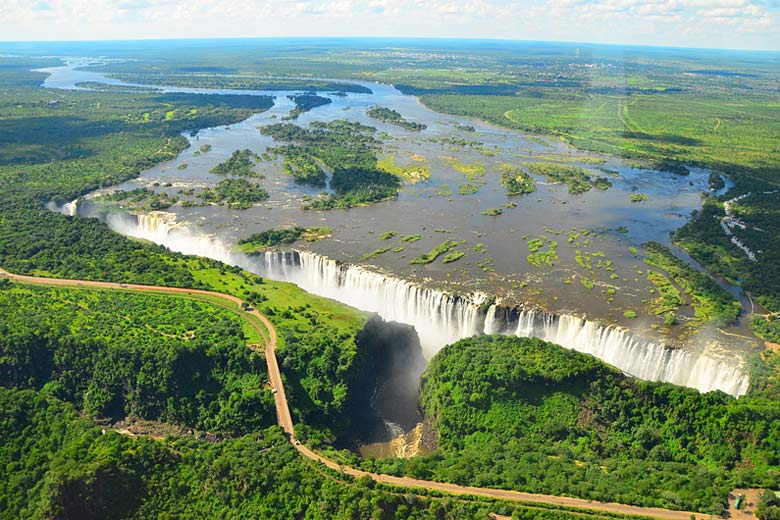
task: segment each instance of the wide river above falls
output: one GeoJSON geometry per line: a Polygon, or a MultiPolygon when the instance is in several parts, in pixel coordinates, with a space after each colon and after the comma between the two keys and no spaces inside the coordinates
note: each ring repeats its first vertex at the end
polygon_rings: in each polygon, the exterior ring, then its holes
{"type": "MultiPolygon", "coordinates": [[[[109,223],[120,232],[146,238],[182,251],[209,256],[300,282],[304,288],[417,326],[428,356],[449,340],[473,333],[471,319],[479,331],[519,332],[524,315],[507,324],[495,325],[495,315],[475,317],[479,310],[452,310],[460,303],[448,303],[446,319],[432,318],[418,308],[424,302],[441,314],[443,300],[437,296],[410,296],[413,287],[437,288],[451,294],[479,294],[468,301],[489,306],[495,296],[506,305],[520,304],[557,315],[574,315],[596,324],[616,324],[631,330],[634,336],[657,341],[661,318],[646,312],[655,288],[648,280],[640,246],[647,241],[670,242],[670,233],[686,222],[692,211],[701,208],[701,193],[709,191],[707,170],[692,168],[689,176],[654,170],[614,157],[581,152],[552,137],[532,136],[472,120],[436,113],[388,84],[359,82],[373,93],[338,96],[320,92],[333,102],[302,114],[294,123],[304,127],[314,121],[350,120],[375,127],[383,145],[383,154],[399,166],[424,165],[431,171],[430,181],[406,184],[398,199],[348,210],[306,211],[301,208],[305,198],[323,191],[295,184],[282,168],[282,158],[261,161],[257,169],[266,177],[259,183],[270,192],[270,200],[245,210],[231,210],[224,206],[186,207],[177,204],[163,212],[136,219],[133,208],[112,208],[109,223]],[[260,231],[294,225],[331,227],[331,237],[294,247],[317,254],[318,261],[296,256],[290,264],[305,264],[317,272],[297,279],[263,261],[253,263],[232,249],[238,240],[260,231]],[[509,197],[499,181],[502,167],[548,162],[583,167],[593,176],[609,178],[612,188],[571,195],[565,185],[551,184],[538,176],[536,193],[509,197]],[[428,265],[413,265],[409,261],[448,239],[462,242],[456,249],[466,254],[460,260],[445,265],[440,259],[428,265]],[[359,295],[343,279],[350,277],[367,287],[377,283],[363,273],[381,273],[406,281],[392,290],[408,295],[403,305],[374,286],[359,295]],[[428,125],[419,133],[367,117],[366,110],[372,106],[385,106],[400,112],[405,119],[428,125]],[[529,261],[529,241],[542,237],[545,251],[555,242],[557,256],[550,266],[529,261]],[[328,272],[347,289],[342,293],[310,279],[328,272]],[[323,257],[363,268],[354,275],[322,262],[323,257]],[[458,188],[469,182],[478,186],[476,193],[460,194],[458,188]],[[634,193],[648,195],[644,202],[630,202],[634,193]],[[418,241],[403,242],[402,235],[422,235],[418,241]],[[498,216],[482,215],[489,208],[503,209],[498,216]],[[187,230],[173,242],[171,229],[187,230]],[[386,251],[368,259],[365,255],[380,248],[386,251]],[[625,318],[626,311],[636,311],[638,318],[625,318]],[[466,170],[478,173],[467,180],[466,170]]],[[[180,190],[213,186],[222,178],[208,172],[240,148],[261,154],[280,143],[260,133],[259,127],[280,122],[295,105],[287,96],[297,93],[158,87],[167,92],[234,93],[275,96],[275,106],[238,124],[202,130],[189,138],[192,145],[175,159],[143,172],[140,177],[110,190],[144,187],[182,197],[180,190]],[[199,151],[203,145],[211,145],[207,153],[199,151]]],[[[578,324],[548,324],[538,315],[528,331],[547,328],[546,338],[576,349],[583,341],[593,342],[593,352],[633,375],[740,393],[746,388],[747,378],[722,383],[702,382],[708,374],[695,375],[696,383],[662,371],[639,371],[599,353],[603,342],[619,342],[596,327],[584,341],[578,324]]],[[[710,327],[686,339],[685,350],[717,352],[717,359],[736,359],[723,370],[744,370],[745,354],[758,348],[743,320],[725,332],[710,327]]],[[[48,68],[47,88],[71,88],[83,82],[123,83],[93,71],[76,70],[89,62],[73,58],[65,67],[48,68]]],[[[103,190],[82,198],[78,205],[78,215],[104,214],[105,204],[95,199],[103,190]]],[[[657,362],[672,363],[668,353],[660,352],[657,362]]],[[[683,321],[691,316],[690,306],[679,313],[683,321]]]]}

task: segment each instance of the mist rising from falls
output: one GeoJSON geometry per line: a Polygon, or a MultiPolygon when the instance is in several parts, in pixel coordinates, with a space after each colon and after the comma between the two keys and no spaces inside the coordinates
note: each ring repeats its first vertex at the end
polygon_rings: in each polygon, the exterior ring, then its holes
{"type": "Polygon", "coordinates": [[[235,251],[217,237],[203,234],[176,223],[174,214],[160,212],[141,215],[113,214],[106,217],[109,226],[123,234],[149,240],[181,253],[207,257],[238,266],[272,279],[293,282],[308,292],[333,299],[363,310],[377,313],[385,319],[414,325],[425,353],[429,358],[445,345],[462,338],[481,333],[494,333],[538,338],[593,355],[630,375],[645,380],[662,381],[695,388],[703,392],[718,390],[737,396],[747,392],[749,381],[744,360],[734,353],[724,354],[711,347],[676,349],[665,347],[661,342],[635,337],[630,331],[614,325],[605,325],[569,315],[558,315],[535,310],[488,305],[486,295],[479,293],[463,296],[453,296],[438,290],[426,288],[396,277],[382,274],[359,266],[347,265],[307,251],[272,252],[251,256],[235,251]]]}
{"type": "Polygon", "coordinates": [[[51,201],[46,204],[47,209],[51,211],[60,213],[67,216],[77,216],[78,212],[78,206],[81,200],[77,198],[72,201],[60,205],[54,201],[51,201]]]}

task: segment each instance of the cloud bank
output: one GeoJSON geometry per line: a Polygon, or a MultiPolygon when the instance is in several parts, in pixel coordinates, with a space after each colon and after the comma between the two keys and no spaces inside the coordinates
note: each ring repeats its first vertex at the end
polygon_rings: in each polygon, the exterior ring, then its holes
{"type": "Polygon", "coordinates": [[[385,36],[517,39],[528,40],[578,41],[632,44],[780,50],[780,0],[393,0],[104,0],[3,0],[0,4],[0,38],[4,40],[58,40],[238,37],[318,36],[385,36]]]}

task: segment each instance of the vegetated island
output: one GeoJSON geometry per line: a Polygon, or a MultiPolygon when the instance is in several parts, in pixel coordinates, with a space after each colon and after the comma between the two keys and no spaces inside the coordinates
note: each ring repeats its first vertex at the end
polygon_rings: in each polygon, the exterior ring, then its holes
{"type": "Polygon", "coordinates": [[[197,196],[206,203],[215,203],[219,205],[225,204],[232,209],[247,209],[253,206],[255,203],[264,201],[269,198],[269,192],[255,183],[243,178],[228,178],[220,181],[215,187],[202,190],[197,196]]]}
{"type": "Polygon", "coordinates": [[[303,209],[316,210],[344,209],[395,198],[401,187],[401,178],[378,168],[377,151],[380,144],[373,136],[377,129],[362,124],[341,120],[337,120],[326,123],[313,122],[306,128],[291,124],[276,124],[263,127],[259,131],[276,139],[292,143],[275,147],[270,151],[284,156],[284,169],[298,182],[320,187],[325,186],[327,175],[322,166],[332,170],[329,186],[333,192],[313,199],[304,204],[303,209]]]}
{"type": "Polygon", "coordinates": [[[287,97],[295,102],[295,108],[290,111],[288,115],[283,118],[285,120],[295,120],[302,114],[320,106],[326,105],[332,103],[332,99],[318,95],[314,93],[305,93],[303,94],[291,95],[287,97]]]}
{"type": "Polygon", "coordinates": [[[258,252],[275,246],[291,244],[300,240],[305,240],[308,242],[312,242],[324,239],[331,235],[331,228],[326,226],[320,227],[311,227],[307,228],[297,226],[284,229],[273,229],[254,234],[246,238],[239,240],[239,250],[248,253],[258,252]]]}
{"type": "MultiPolygon", "coordinates": [[[[449,239],[435,247],[428,252],[415,258],[411,262],[411,264],[417,264],[424,265],[432,263],[440,256],[448,253],[466,241],[458,241],[451,239],[449,239]]],[[[404,241],[403,237],[401,240],[404,241]]]]}
{"type": "Polygon", "coordinates": [[[533,193],[536,189],[535,181],[534,177],[523,171],[522,169],[508,165],[504,165],[501,170],[500,184],[506,189],[508,195],[517,195],[533,193]]]}
{"type": "Polygon", "coordinates": [[[554,183],[565,183],[570,194],[580,194],[588,191],[593,187],[603,190],[609,189],[612,185],[608,179],[604,178],[599,178],[593,179],[589,173],[582,168],[575,166],[536,162],[526,165],[532,173],[545,176],[548,181],[554,183]]]}
{"type": "Polygon", "coordinates": [[[242,177],[259,177],[260,175],[255,169],[256,166],[252,159],[259,161],[260,157],[249,149],[235,150],[229,159],[224,162],[217,165],[210,170],[211,173],[219,175],[226,175],[242,177]]]}
{"type": "Polygon", "coordinates": [[[369,117],[404,128],[404,129],[412,131],[421,131],[426,129],[427,125],[420,123],[408,121],[397,111],[386,107],[375,106],[370,108],[365,112],[369,117]]]}

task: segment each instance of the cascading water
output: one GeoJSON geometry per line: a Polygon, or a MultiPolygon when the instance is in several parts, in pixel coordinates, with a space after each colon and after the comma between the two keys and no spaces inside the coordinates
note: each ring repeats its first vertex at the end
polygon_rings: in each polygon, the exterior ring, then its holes
{"type": "Polygon", "coordinates": [[[292,282],[311,293],[331,298],[360,309],[377,313],[385,319],[413,325],[418,332],[424,352],[428,358],[446,344],[479,333],[495,333],[538,338],[593,355],[632,376],[647,380],[668,382],[704,391],[719,390],[738,397],[747,391],[749,383],[744,360],[732,353],[726,355],[708,346],[700,350],[670,348],[656,341],[638,338],[625,329],[614,325],[604,325],[569,315],[557,315],[534,310],[507,308],[492,303],[486,309],[487,296],[479,292],[466,296],[455,296],[357,266],[344,264],[307,251],[270,252],[255,257],[235,252],[219,238],[196,232],[175,222],[173,213],[153,212],[145,215],[108,215],[107,223],[118,232],[158,243],[178,252],[208,257],[252,271],[272,279],[292,282]]]}
{"type": "Polygon", "coordinates": [[[396,277],[383,275],[358,266],[346,265],[320,255],[304,251],[286,252],[267,252],[263,257],[263,272],[270,278],[290,281],[315,294],[331,298],[363,310],[377,313],[385,319],[413,325],[418,333],[424,351],[429,358],[444,345],[479,332],[482,320],[478,305],[485,300],[485,295],[478,293],[465,297],[451,296],[441,291],[428,289],[396,277]]]}
{"type": "Polygon", "coordinates": [[[721,390],[732,395],[743,395],[747,390],[749,382],[742,360],[737,357],[721,355],[710,347],[700,351],[669,348],[656,341],[638,338],[625,329],[614,325],[604,325],[569,315],[558,315],[535,310],[511,309],[494,304],[481,311],[487,296],[479,293],[469,296],[451,296],[439,290],[424,288],[407,281],[373,272],[358,266],[346,265],[310,252],[295,251],[291,252],[270,252],[265,254],[263,272],[271,278],[292,281],[308,291],[335,299],[361,309],[376,312],[386,319],[411,324],[417,329],[425,354],[430,356],[446,344],[479,333],[512,334],[523,337],[536,337],[572,349],[593,355],[630,375],[645,380],[662,381],[695,388],[701,391],[721,390]]]}

